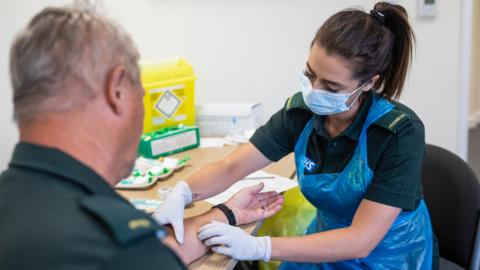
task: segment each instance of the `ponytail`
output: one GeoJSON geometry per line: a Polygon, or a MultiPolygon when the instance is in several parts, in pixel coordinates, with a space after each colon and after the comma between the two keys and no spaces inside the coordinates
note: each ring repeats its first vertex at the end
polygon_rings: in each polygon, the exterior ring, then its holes
{"type": "Polygon", "coordinates": [[[411,64],[413,56],[413,49],[415,40],[415,36],[411,27],[408,21],[408,16],[406,10],[401,6],[384,2],[380,2],[375,5],[373,10],[384,15],[384,25],[393,35],[393,45],[391,49],[391,60],[389,64],[378,82],[376,83],[375,88],[379,90],[382,86],[381,93],[382,96],[398,98],[401,94],[409,68],[411,64]]]}
{"type": "Polygon", "coordinates": [[[402,6],[385,2],[378,2],[370,13],[355,9],[348,9],[337,13],[332,16],[321,26],[312,42],[312,46],[316,44],[322,46],[328,53],[340,55],[352,64],[353,69],[352,76],[363,84],[376,75],[380,76],[374,86],[380,95],[388,99],[397,98],[401,95],[407,74],[412,61],[415,39],[414,33],[408,21],[408,16],[406,11],[402,6]]]}

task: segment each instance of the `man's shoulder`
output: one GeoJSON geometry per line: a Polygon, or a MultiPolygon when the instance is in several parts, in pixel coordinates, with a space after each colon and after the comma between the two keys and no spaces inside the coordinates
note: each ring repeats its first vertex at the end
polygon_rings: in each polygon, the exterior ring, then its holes
{"type": "Polygon", "coordinates": [[[24,211],[30,212],[33,211],[39,211],[40,214],[50,209],[58,211],[65,210],[69,213],[76,214],[75,210],[78,204],[75,199],[86,195],[87,191],[80,186],[68,181],[63,181],[61,177],[46,172],[27,169],[16,167],[11,167],[0,174],[0,197],[4,199],[0,201],[0,207],[3,204],[11,205],[13,207],[7,209],[17,212],[16,209],[25,207],[24,211]]]}
{"type": "Polygon", "coordinates": [[[7,266],[12,264],[29,266],[40,265],[47,260],[64,260],[73,256],[83,259],[73,262],[77,265],[68,265],[68,261],[61,267],[68,268],[87,268],[100,265],[115,265],[115,269],[124,269],[121,265],[133,265],[143,259],[154,260],[153,257],[159,257],[173,265],[181,267],[181,263],[169,249],[161,244],[155,234],[163,229],[148,215],[135,209],[126,201],[120,198],[90,194],[80,188],[69,187],[66,181],[48,181],[49,178],[26,179],[30,176],[28,172],[20,172],[13,170],[7,170],[0,177],[0,213],[2,220],[0,227],[0,236],[2,244],[10,246],[10,251],[0,248],[0,266],[7,266]],[[38,255],[37,260],[24,261],[18,264],[21,254],[27,252],[32,252],[38,255]],[[43,180],[48,180],[42,184],[38,183],[43,180]]]}
{"type": "Polygon", "coordinates": [[[85,233],[113,246],[113,250],[110,255],[106,257],[103,263],[106,269],[129,269],[133,268],[146,269],[155,269],[161,266],[167,269],[184,269],[183,264],[176,254],[174,253],[158,239],[159,234],[164,236],[165,232],[163,228],[147,214],[134,208],[131,204],[123,200],[107,196],[86,196],[78,200],[80,208],[96,226],[102,228],[88,228],[88,230],[94,230],[85,233]]]}

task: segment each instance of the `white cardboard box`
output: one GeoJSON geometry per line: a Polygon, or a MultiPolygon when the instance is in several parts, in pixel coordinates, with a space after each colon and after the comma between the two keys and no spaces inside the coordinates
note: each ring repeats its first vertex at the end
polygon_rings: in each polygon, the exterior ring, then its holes
{"type": "Polygon", "coordinates": [[[263,124],[263,111],[261,103],[206,103],[196,105],[196,117],[197,125],[199,128],[201,137],[223,136],[237,134],[243,134],[246,130],[255,129],[263,124]]]}

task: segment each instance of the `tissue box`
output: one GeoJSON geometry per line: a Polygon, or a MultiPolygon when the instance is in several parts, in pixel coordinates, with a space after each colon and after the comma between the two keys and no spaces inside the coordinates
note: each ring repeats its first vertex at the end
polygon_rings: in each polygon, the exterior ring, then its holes
{"type": "Polygon", "coordinates": [[[204,137],[223,136],[235,134],[243,134],[246,130],[255,129],[263,124],[263,111],[261,103],[208,103],[204,104],[198,104],[196,107],[196,121],[198,128],[199,126],[201,136],[204,137]]]}

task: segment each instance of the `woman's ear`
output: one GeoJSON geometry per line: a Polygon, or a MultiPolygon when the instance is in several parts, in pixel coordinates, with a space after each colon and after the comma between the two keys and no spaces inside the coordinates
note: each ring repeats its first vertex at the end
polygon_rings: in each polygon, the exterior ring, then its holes
{"type": "Polygon", "coordinates": [[[373,88],[377,81],[379,80],[380,76],[379,74],[374,75],[371,79],[364,83],[364,84],[361,89],[361,91],[368,91],[373,88]]]}
{"type": "Polygon", "coordinates": [[[122,105],[126,96],[126,92],[125,94],[126,89],[125,85],[126,81],[126,69],[122,66],[117,66],[111,70],[110,74],[107,78],[106,84],[105,95],[107,103],[110,107],[113,113],[118,114],[122,114],[122,105]]]}

